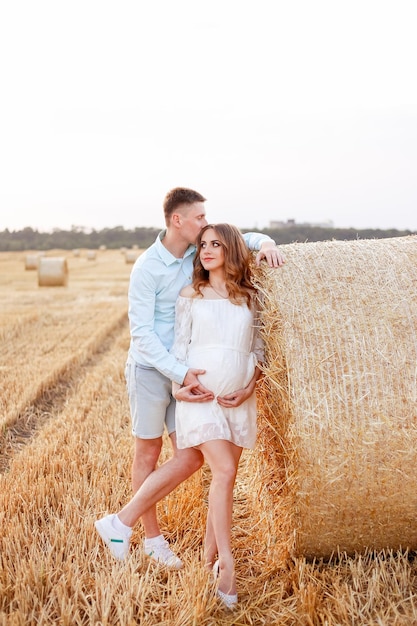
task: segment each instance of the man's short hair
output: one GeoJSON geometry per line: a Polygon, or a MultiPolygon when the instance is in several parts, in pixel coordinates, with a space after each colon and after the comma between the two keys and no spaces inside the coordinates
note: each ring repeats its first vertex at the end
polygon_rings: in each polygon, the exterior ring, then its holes
{"type": "Polygon", "coordinates": [[[166,194],[163,205],[165,220],[167,225],[171,216],[178,206],[185,204],[192,204],[195,202],[203,202],[207,200],[198,192],[187,188],[178,187],[173,189],[166,194]]]}

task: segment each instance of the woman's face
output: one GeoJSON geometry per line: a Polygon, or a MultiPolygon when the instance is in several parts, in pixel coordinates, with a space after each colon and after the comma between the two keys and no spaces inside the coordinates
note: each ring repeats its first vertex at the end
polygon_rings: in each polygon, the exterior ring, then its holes
{"type": "Polygon", "coordinates": [[[200,260],[203,267],[206,271],[210,271],[224,267],[224,248],[215,230],[211,228],[206,230],[202,236],[200,244],[200,260]]]}

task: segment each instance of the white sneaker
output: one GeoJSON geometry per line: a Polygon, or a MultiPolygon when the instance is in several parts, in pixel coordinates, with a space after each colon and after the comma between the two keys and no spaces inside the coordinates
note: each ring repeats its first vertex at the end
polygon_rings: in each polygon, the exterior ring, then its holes
{"type": "Polygon", "coordinates": [[[96,529],[104,542],[108,547],[112,555],[117,559],[124,560],[128,554],[129,550],[130,539],[131,533],[127,536],[114,529],[113,524],[113,519],[115,518],[115,514],[110,514],[96,521],[95,524],[96,529]]]}
{"type": "Polygon", "coordinates": [[[144,548],[145,554],[158,563],[170,568],[176,569],[180,569],[183,567],[183,563],[175,554],[170,548],[167,540],[153,545],[147,545],[146,540],[144,543],[144,548]]]}

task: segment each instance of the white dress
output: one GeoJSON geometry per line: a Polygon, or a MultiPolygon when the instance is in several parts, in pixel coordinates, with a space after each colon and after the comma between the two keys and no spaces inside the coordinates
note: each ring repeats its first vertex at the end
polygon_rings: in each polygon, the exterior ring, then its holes
{"type": "Polygon", "coordinates": [[[207,372],[199,377],[201,383],[215,394],[215,400],[202,403],[176,402],[176,426],[177,444],[179,448],[188,448],[210,440],[224,439],[246,448],[253,448],[256,440],[256,397],[255,393],[237,408],[225,408],[218,404],[216,398],[245,387],[252,379],[257,362],[263,360],[263,344],[255,324],[255,316],[246,304],[236,305],[225,299],[191,298],[179,296],[176,304],[175,339],[171,351],[177,359],[191,368],[203,369],[207,372]]]}

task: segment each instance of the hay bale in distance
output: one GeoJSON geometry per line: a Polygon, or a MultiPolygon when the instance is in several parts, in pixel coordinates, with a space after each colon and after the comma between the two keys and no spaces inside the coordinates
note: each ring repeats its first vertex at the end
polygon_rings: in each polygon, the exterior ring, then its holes
{"type": "Polygon", "coordinates": [[[96,251],[92,250],[88,250],[86,255],[88,260],[95,260],[96,258],[96,251]]]}
{"type": "Polygon", "coordinates": [[[68,271],[67,262],[65,257],[44,257],[39,260],[38,275],[38,286],[67,286],[68,282],[68,271]]]}
{"type": "Polygon", "coordinates": [[[25,258],[25,270],[37,270],[38,268],[39,261],[40,255],[38,254],[27,254],[25,258]]]}
{"type": "Polygon", "coordinates": [[[310,557],[327,557],[337,550],[351,553],[372,549],[417,548],[417,375],[417,236],[390,239],[301,243],[281,246],[287,260],[283,268],[273,270],[263,266],[256,277],[264,299],[263,321],[268,360],[259,395],[259,449],[264,452],[266,492],[280,494],[272,498],[278,532],[285,533],[290,553],[310,557]]]}
{"type": "Polygon", "coordinates": [[[127,250],[125,253],[125,262],[130,264],[135,263],[140,254],[138,249],[133,249],[131,250],[127,250]]]}

